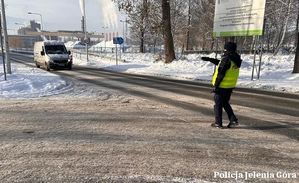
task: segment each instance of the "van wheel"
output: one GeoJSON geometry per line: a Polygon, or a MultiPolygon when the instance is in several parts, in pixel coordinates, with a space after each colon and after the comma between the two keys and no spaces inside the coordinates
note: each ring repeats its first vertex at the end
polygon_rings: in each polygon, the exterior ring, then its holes
{"type": "Polygon", "coordinates": [[[39,66],[37,62],[35,62],[37,68],[40,68],[40,64],[39,66]]]}
{"type": "Polygon", "coordinates": [[[50,71],[50,67],[46,62],[45,64],[45,69],[48,71],[50,71]]]}
{"type": "Polygon", "coordinates": [[[71,64],[67,66],[68,71],[69,70],[72,70],[72,65],[71,64]]]}

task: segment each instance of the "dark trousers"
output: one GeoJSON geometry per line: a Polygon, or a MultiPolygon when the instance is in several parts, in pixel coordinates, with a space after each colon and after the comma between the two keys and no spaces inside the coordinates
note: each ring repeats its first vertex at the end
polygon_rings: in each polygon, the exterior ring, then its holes
{"type": "Polygon", "coordinates": [[[216,93],[215,91],[214,99],[215,103],[214,107],[215,119],[215,123],[222,125],[222,111],[223,113],[222,107],[225,110],[228,116],[228,118],[230,122],[235,121],[237,121],[237,119],[229,102],[232,93],[232,89],[225,89],[219,88],[219,89],[216,93]]]}

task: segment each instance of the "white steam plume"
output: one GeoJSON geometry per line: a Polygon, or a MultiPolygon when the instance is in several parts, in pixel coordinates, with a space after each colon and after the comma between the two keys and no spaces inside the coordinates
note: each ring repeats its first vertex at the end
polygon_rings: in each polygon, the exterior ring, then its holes
{"type": "Polygon", "coordinates": [[[104,25],[105,27],[109,27],[111,29],[117,29],[118,27],[118,21],[117,10],[114,4],[111,0],[99,0],[97,1],[101,4],[100,5],[101,12],[104,18],[104,25]]]}

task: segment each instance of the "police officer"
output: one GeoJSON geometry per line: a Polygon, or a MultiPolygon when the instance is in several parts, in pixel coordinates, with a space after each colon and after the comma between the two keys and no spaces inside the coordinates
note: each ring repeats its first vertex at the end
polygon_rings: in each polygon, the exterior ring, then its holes
{"type": "Polygon", "coordinates": [[[230,121],[227,127],[230,128],[237,126],[239,124],[237,119],[229,102],[232,92],[236,85],[238,78],[239,74],[239,70],[242,61],[239,54],[236,51],[237,47],[236,43],[232,42],[227,42],[224,46],[224,52],[220,60],[207,57],[200,58],[205,61],[209,61],[216,65],[217,65],[215,72],[212,79],[213,91],[215,93],[214,97],[215,105],[214,104],[215,122],[210,126],[218,128],[223,128],[222,121],[222,107],[226,112],[230,121]]]}

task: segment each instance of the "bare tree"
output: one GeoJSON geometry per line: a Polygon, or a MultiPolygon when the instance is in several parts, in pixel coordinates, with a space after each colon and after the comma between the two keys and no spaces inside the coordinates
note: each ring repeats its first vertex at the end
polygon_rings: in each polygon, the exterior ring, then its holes
{"type": "Polygon", "coordinates": [[[288,26],[289,21],[290,17],[291,6],[292,4],[292,0],[287,0],[287,3],[284,5],[287,6],[286,16],[285,19],[283,28],[281,37],[277,47],[274,53],[275,56],[278,52],[284,41],[284,40],[288,26]]]}
{"type": "Polygon", "coordinates": [[[148,17],[148,2],[147,0],[143,0],[141,11],[140,22],[140,50],[141,53],[144,53],[145,49],[144,51],[144,40],[145,30],[147,25],[145,24],[147,24],[146,20],[148,17]]]}
{"type": "MultiPolygon", "coordinates": [[[[172,31],[174,38],[174,42],[175,46],[186,46],[186,37],[189,25],[188,21],[186,21],[188,18],[188,2],[185,0],[172,0],[171,2],[170,0],[171,14],[172,31]]],[[[192,0],[188,0],[190,1],[192,0]]]]}
{"type": "Polygon", "coordinates": [[[118,4],[119,8],[127,13],[130,20],[131,27],[132,31],[132,37],[139,39],[140,51],[142,53],[144,53],[145,37],[147,27],[148,23],[148,9],[149,5],[148,0],[144,0],[140,1],[136,0],[116,0],[114,1],[118,4]]]}
{"type": "Polygon", "coordinates": [[[165,63],[171,63],[175,58],[174,46],[173,41],[172,31],[171,27],[170,8],[169,0],[161,0],[162,4],[162,20],[163,32],[165,51],[165,63]]]}
{"type": "Polygon", "coordinates": [[[210,44],[209,48],[213,47],[213,43],[214,41],[212,37],[213,29],[213,25],[215,6],[215,1],[213,0],[193,0],[191,4],[192,4],[191,11],[190,9],[192,20],[191,18],[190,35],[190,39],[193,41],[190,41],[191,46],[194,47],[202,48],[204,49],[210,44]]]}
{"type": "MultiPolygon", "coordinates": [[[[165,44],[165,49],[171,48],[171,46],[167,48],[165,41],[169,38],[173,40],[171,44],[178,46],[186,46],[187,36],[189,41],[188,45],[190,49],[212,50],[214,48],[213,25],[215,6],[215,0],[171,0],[166,1],[156,0],[113,0],[119,4],[119,8],[123,10],[128,14],[130,20],[131,38],[140,45],[140,51],[144,52],[145,45],[162,45],[163,39],[165,44]],[[167,12],[162,8],[170,8],[170,23],[169,24],[167,12]],[[168,3],[169,7],[162,3],[168,3]]],[[[265,16],[265,27],[263,39],[267,49],[265,50],[278,53],[279,48],[284,46],[293,47],[295,44],[295,28],[297,16],[299,0],[267,0],[265,16]]],[[[250,45],[252,45],[253,39],[246,37],[238,37],[237,41],[241,44],[243,49],[250,49],[250,45]]],[[[219,46],[224,43],[226,39],[218,39],[219,46]]]]}
{"type": "Polygon", "coordinates": [[[299,12],[298,10],[297,16],[296,31],[296,53],[294,63],[293,73],[299,73],[299,26],[298,28],[299,24],[298,26],[299,22],[299,12]]]}

